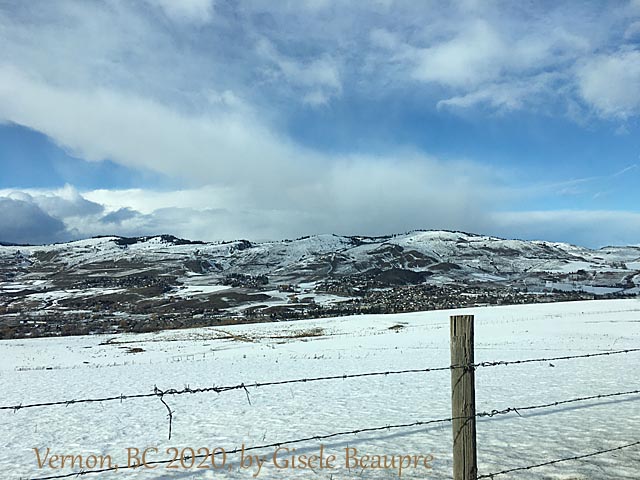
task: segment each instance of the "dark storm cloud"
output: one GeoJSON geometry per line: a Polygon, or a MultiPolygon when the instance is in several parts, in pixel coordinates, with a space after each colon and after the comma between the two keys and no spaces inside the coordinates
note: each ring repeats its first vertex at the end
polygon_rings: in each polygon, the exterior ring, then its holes
{"type": "Polygon", "coordinates": [[[0,241],[14,243],[49,243],[68,240],[70,236],[63,222],[47,213],[34,203],[26,201],[0,197],[0,241]]]}

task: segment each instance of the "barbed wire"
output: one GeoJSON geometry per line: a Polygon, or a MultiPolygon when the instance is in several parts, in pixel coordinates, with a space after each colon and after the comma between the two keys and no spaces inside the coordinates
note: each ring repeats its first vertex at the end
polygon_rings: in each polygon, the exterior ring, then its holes
{"type": "MultiPolygon", "coordinates": [[[[558,401],[546,404],[531,406],[520,409],[521,411],[528,410],[551,407],[569,403],[620,396],[635,394],[640,394],[640,390],[632,390],[634,391],[619,392],[608,394],[600,394],[562,401],[558,401]]],[[[167,403],[163,399],[164,392],[156,387],[155,390],[159,396],[161,401],[168,411],[169,441],[171,438],[172,430],[173,412],[167,403]]],[[[487,412],[477,413],[475,417],[492,417],[499,414],[505,414],[514,412],[520,415],[519,410],[517,410],[512,407],[501,410],[494,410],[487,412]]],[[[247,391],[247,399],[250,405],[249,396],[247,391]]]]}
{"type": "MultiPolygon", "coordinates": [[[[627,395],[640,394],[640,390],[621,392],[588,396],[542,404],[519,407],[510,407],[500,410],[494,410],[477,413],[473,416],[453,417],[423,421],[374,427],[364,428],[321,435],[317,435],[256,446],[238,448],[224,452],[228,454],[234,454],[243,451],[250,451],[287,445],[324,440],[337,437],[380,431],[396,429],[403,429],[429,425],[431,424],[451,422],[455,420],[467,420],[474,417],[481,418],[515,413],[519,415],[521,411],[545,408],[571,403],[627,395]]],[[[29,480],[51,480],[97,473],[103,473],[125,469],[139,468],[138,464],[101,469],[81,471],[51,476],[33,478],[29,480]]],[[[145,465],[159,465],[171,463],[175,459],[167,459],[148,462],[145,465]]],[[[185,460],[206,458],[211,455],[197,455],[184,457],[185,460]]],[[[492,474],[495,476],[508,471],[492,474]]],[[[478,477],[482,478],[492,478],[490,477],[478,477]]],[[[528,468],[535,468],[534,465],[528,468]]]]}
{"type": "Polygon", "coordinates": [[[640,390],[633,390],[631,391],[620,392],[605,394],[600,394],[575,398],[573,399],[558,401],[530,406],[515,408],[517,407],[510,407],[500,410],[492,410],[488,412],[477,413],[475,417],[492,417],[498,415],[514,412],[520,416],[521,416],[519,412],[544,408],[548,408],[573,403],[594,400],[629,395],[640,394],[640,390]]]}
{"type": "Polygon", "coordinates": [[[478,476],[476,480],[487,479],[493,479],[497,476],[521,471],[525,471],[541,467],[569,461],[574,461],[620,450],[636,446],[640,446],[640,441],[635,441],[635,442],[608,449],[598,451],[587,454],[579,455],[550,461],[523,467],[518,467],[478,476]]]}
{"type": "Polygon", "coordinates": [[[11,410],[15,412],[22,409],[39,407],[62,406],[68,406],[76,404],[115,401],[176,395],[206,393],[221,393],[236,390],[244,390],[250,403],[248,387],[257,388],[302,383],[309,383],[321,381],[342,380],[357,378],[406,374],[425,373],[450,370],[458,368],[470,369],[540,362],[546,362],[614,355],[640,352],[640,348],[566,356],[516,360],[510,361],[503,360],[497,361],[488,361],[466,365],[453,365],[442,367],[414,369],[394,370],[349,374],[311,377],[266,382],[244,383],[227,386],[219,386],[192,388],[187,386],[181,389],[172,388],[165,390],[160,390],[155,386],[153,392],[149,393],[110,396],[98,398],[74,399],[68,400],[0,406],[0,410],[11,410]]]}
{"type": "Polygon", "coordinates": [[[640,352],[640,348],[635,348],[631,349],[627,349],[614,351],[591,353],[578,355],[550,357],[546,358],[525,359],[521,360],[505,361],[487,361],[473,364],[473,368],[492,367],[506,365],[526,364],[527,363],[542,362],[559,361],[572,359],[587,358],[629,353],[640,352]]]}
{"type": "Polygon", "coordinates": [[[194,388],[187,386],[181,389],[177,389],[173,388],[162,391],[155,387],[153,392],[150,393],[112,396],[99,398],[78,399],[58,401],[27,404],[21,404],[6,406],[0,406],[0,410],[12,410],[16,411],[28,408],[56,406],[67,406],[82,403],[104,402],[120,400],[134,399],[155,397],[167,395],[175,395],[192,394],[213,392],[214,393],[221,393],[236,390],[243,390],[248,394],[248,387],[257,388],[271,386],[276,386],[299,383],[309,383],[313,382],[356,378],[378,376],[383,376],[412,373],[424,373],[436,371],[444,371],[459,367],[446,366],[448,367],[443,367],[386,371],[336,375],[293,379],[277,381],[248,383],[243,383],[227,386],[218,386],[194,388]]]}

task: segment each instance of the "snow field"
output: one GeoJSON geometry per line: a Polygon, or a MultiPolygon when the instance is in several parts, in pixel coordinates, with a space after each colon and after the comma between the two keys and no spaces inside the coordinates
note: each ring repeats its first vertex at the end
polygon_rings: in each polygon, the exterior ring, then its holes
{"type": "MultiPolygon", "coordinates": [[[[614,300],[479,308],[391,315],[373,315],[150,333],[2,341],[0,345],[0,405],[152,392],[154,385],[162,389],[246,383],[251,404],[243,390],[164,397],[173,413],[173,439],[168,440],[167,408],[156,398],[0,411],[0,468],[12,478],[31,478],[75,471],[38,468],[34,448],[59,454],[108,454],[120,465],[126,464],[126,448],[159,448],[152,460],[171,458],[166,448],[217,448],[232,449],[342,431],[450,417],[450,375],[448,371],[306,383],[252,389],[253,382],[364,372],[449,366],[449,315],[473,313],[476,319],[476,361],[506,360],[579,354],[640,346],[640,300],[614,300]]],[[[634,395],[480,419],[477,426],[480,474],[611,448],[640,439],[640,396],[634,395]]],[[[286,478],[399,478],[394,469],[344,469],[345,448],[356,448],[361,455],[433,455],[432,469],[403,469],[402,478],[451,478],[451,423],[440,423],[422,427],[357,434],[290,446],[299,454],[317,454],[321,444],[338,458],[336,470],[278,469],[268,460],[260,471],[238,468],[238,455],[227,456],[232,471],[184,469],[129,470],[100,474],[100,478],[286,478]]],[[[585,359],[484,368],[476,371],[477,410],[482,411],[539,404],[585,396],[638,389],[640,353],[585,359]]],[[[640,468],[639,448],[495,478],[534,479],[637,479],[640,468]]],[[[250,453],[272,458],[275,448],[250,453]]]]}

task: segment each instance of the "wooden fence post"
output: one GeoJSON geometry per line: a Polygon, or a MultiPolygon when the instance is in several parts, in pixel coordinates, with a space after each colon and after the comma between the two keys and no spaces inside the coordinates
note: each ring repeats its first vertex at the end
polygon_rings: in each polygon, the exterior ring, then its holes
{"type": "MultiPolygon", "coordinates": [[[[474,369],[452,368],[451,373],[453,432],[453,480],[477,480],[476,428],[475,385],[474,369]]],[[[474,363],[474,316],[470,315],[450,316],[450,335],[451,365],[469,365],[474,363]]]]}

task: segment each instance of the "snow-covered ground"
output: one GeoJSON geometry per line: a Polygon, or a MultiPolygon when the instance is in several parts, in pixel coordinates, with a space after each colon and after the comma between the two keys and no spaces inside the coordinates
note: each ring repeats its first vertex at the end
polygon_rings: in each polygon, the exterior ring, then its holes
{"type": "Polygon", "coordinates": [[[204,295],[212,293],[216,293],[222,291],[230,289],[232,287],[221,285],[204,285],[195,284],[191,285],[187,285],[179,287],[176,291],[168,293],[167,296],[176,296],[186,298],[188,298],[199,295],[204,295]]]}
{"type": "MultiPolygon", "coordinates": [[[[396,369],[449,366],[449,314],[473,313],[476,317],[476,361],[505,360],[578,354],[640,347],[640,299],[479,308],[394,315],[374,315],[153,333],[0,341],[0,405],[6,405],[151,392],[155,384],[162,389],[261,382],[293,378],[396,369]]],[[[126,465],[128,447],[159,449],[148,460],[172,458],[164,452],[170,447],[232,449],[354,429],[450,417],[450,373],[437,372],[317,382],[248,389],[251,404],[243,390],[164,397],[174,413],[172,440],[168,440],[167,408],[156,398],[0,411],[0,470],[5,478],[29,478],[68,473],[78,469],[38,469],[34,447],[44,456],[48,446],[51,455],[111,455],[115,464],[126,465]]],[[[477,428],[480,474],[598,451],[640,440],[640,394],[480,419],[477,428]]],[[[323,444],[325,450],[336,455],[335,470],[275,469],[271,461],[275,448],[250,452],[268,457],[261,471],[238,468],[238,457],[229,454],[226,465],[232,470],[136,469],[100,474],[100,478],[302,478],[307,479],[398,478],[398,470],[344,469],[346,448],[356,448],[359,455],[433,455],[432,469],[410,468],[402,471],[402,478],[451,479],[451,424],[445,423],[423,427],[364,433],[291,446],[299,454],[315,454],[323,444]]],[[[480,368],[476,372],[477,408],[481,411],[538,404],[584,396],[639,389],[640,352],[596,358],[480,368]]],[[[640,448],[636,448],[495,478],[534,479],[638,479],[640,470],[640,448]]]]}

